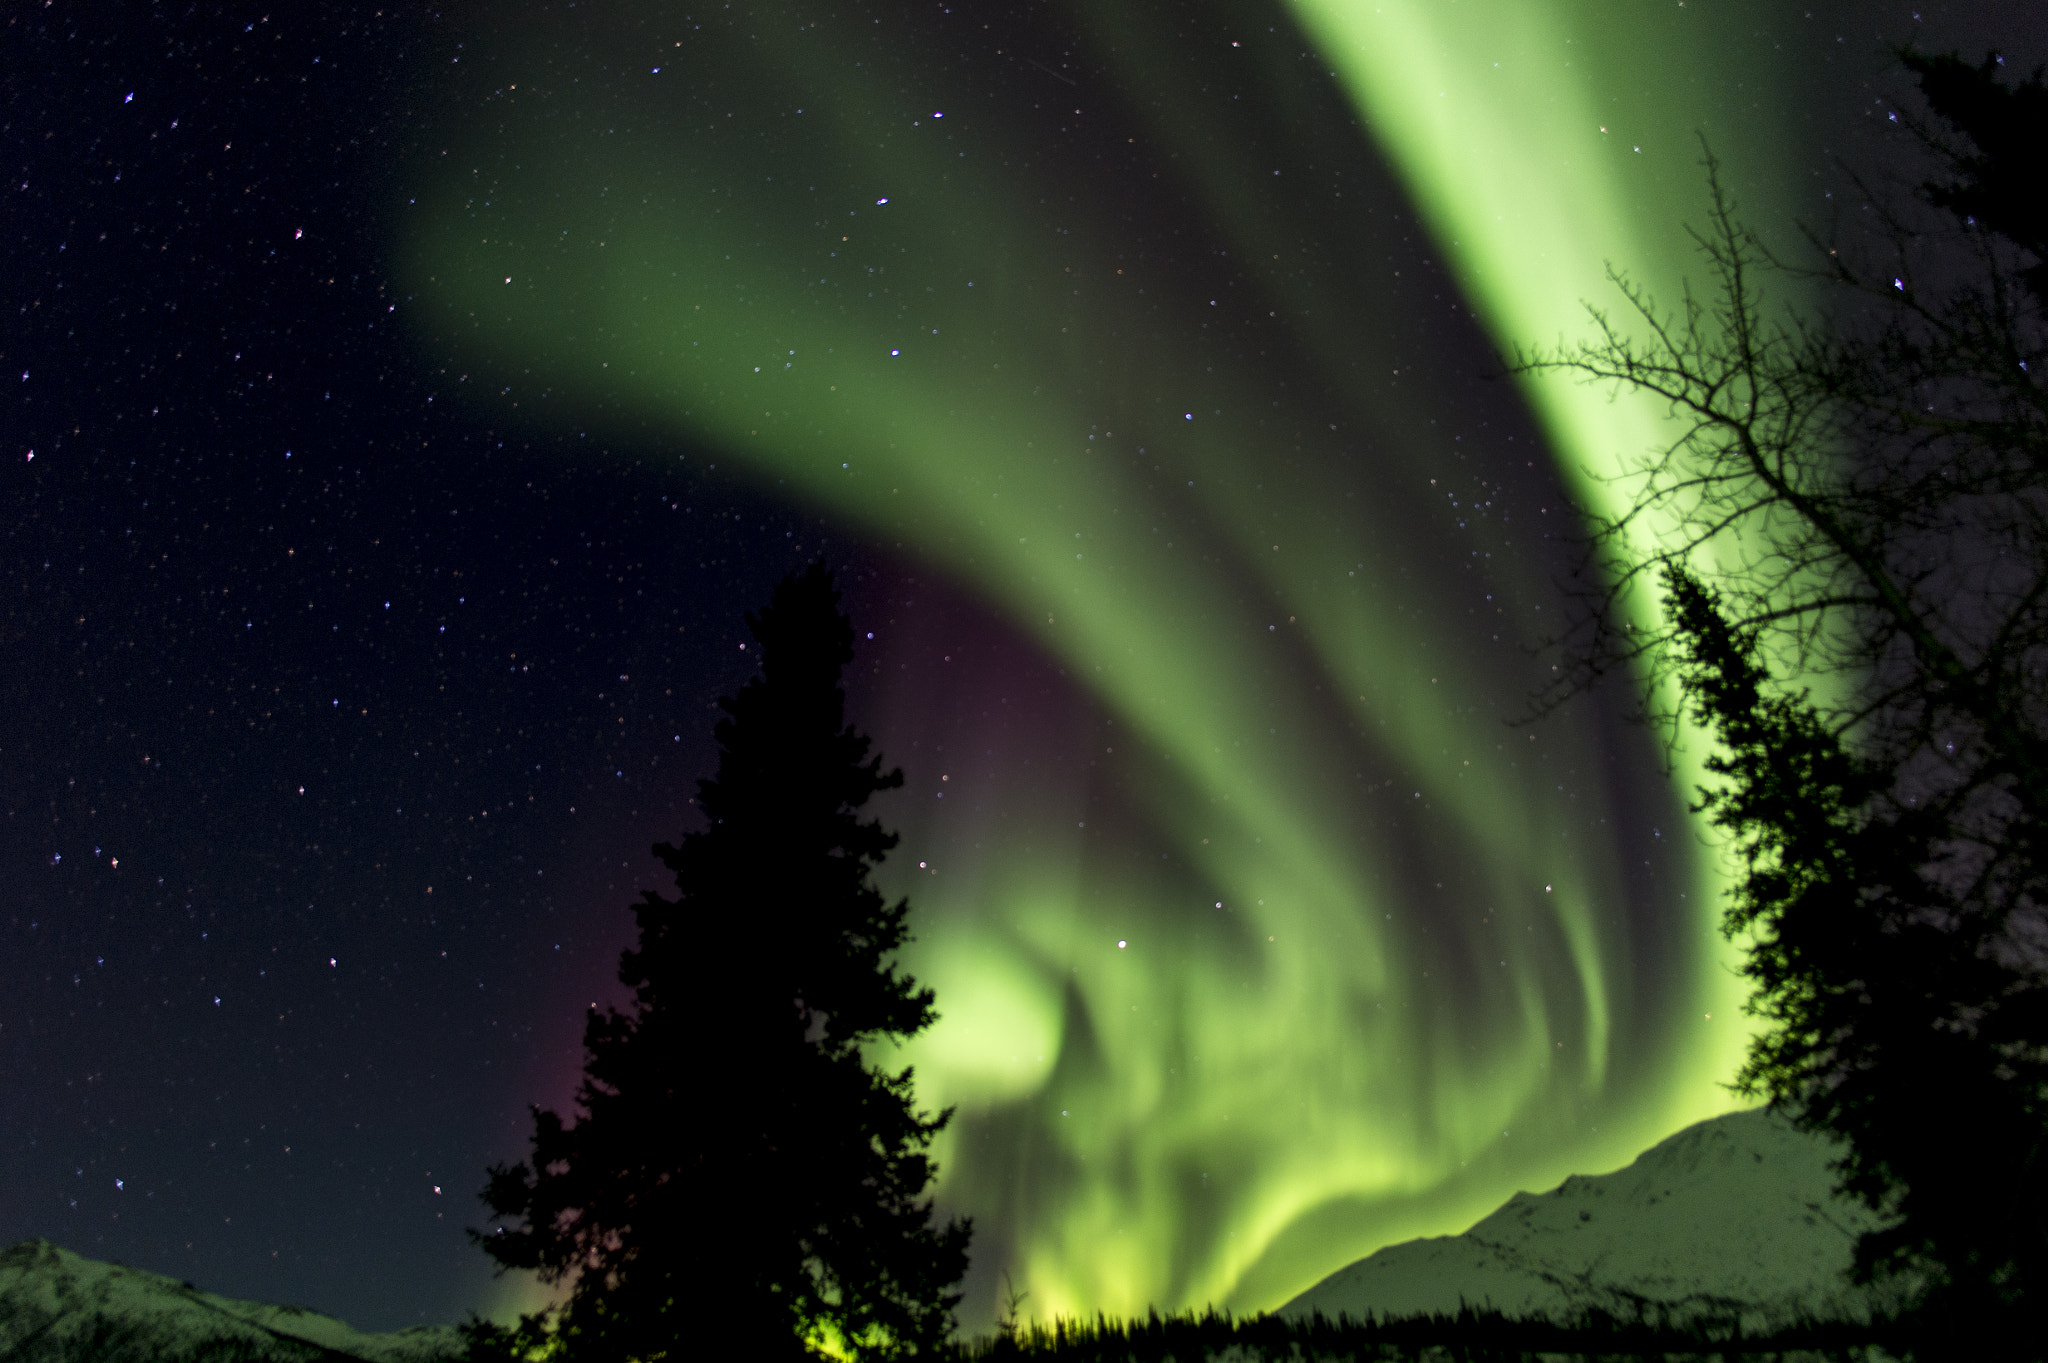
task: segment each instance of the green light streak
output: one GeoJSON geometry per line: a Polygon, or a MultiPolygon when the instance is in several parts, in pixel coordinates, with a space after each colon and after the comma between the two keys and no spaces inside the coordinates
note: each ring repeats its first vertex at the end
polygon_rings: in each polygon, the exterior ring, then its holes
{"type": "MultiPolygon", "coordinates": [[[[1741,1048],[1736,992],[1711,932],[1717,886],[1695,866],[1677,930],[1690,990],[1630,978],[1640,946],[1619,913],[1626,850],[1498,727],[1526,680],[1448,653],[1444,627],[1469,584],[1409,580],[1440,437],[1425,428],[1426,382],[1401,400],[1352,394],[1332,414],[1367,426],[1392,453],[1360,484],[1356,435],[1310,427],[1283,459],[1264,420],[1274,375],[1245,371],[1194,300],[1126,249],[1123,227],[1071,198],[995,125],[974,122],[974,90],[938,91],[939,125],[872,64],[852,68],[827,34],[720,48],[697,69],[753,91],[747,108],[647,101],[625,119],[573,85],[546,41],[503,60],[516,88],[459,136],[403,225],[399,267],[440,356],[586,424],[690,432],[792,496],[919,554],[974,589],[1088,687],[1131,738],[1130,822],[1177,855],[1172,881],[1092,842],[1084,778],[990,794],[982,812],[910,813],[909,843],[945,849],[947,875],[914,884],[923,938],[909,965],[938,989],[944,1021],[910,1050],[926,1101],[962,1107],[942,1156],[947,1203],[978,1218],[978,1251],[1007,1266],[1036,1314],[1221,1303],[1267,1308],[1383,1242],[1460,1228],[1514,1189],[1621,1162],[1676,1125],[1726,1106],[1714,1083],[1741,1048]],[[1374,789],[1415,792],[1393,817],[1364,817],[1357,793],[1368,760],[1374,789]],[[1616,1067],[1632,1036],[1670,1033],[1655,1066],[1616,1067]]],[[[1540,50],[1566,32],[1529,6],[1300,5],[1408,181],[1488,325],[1504,341],[1569,334],[1603,281],[1583,242],[1625,261],[1677,262],[1664,227],[1696,186],[1689,144],[1663,195],[1645,196],[1582,131],[1597,113],[1586,93],[1641,56],[1615,43],[1567,71],[1460,54],[1540,50]]],[[[1656,414],[1546,384],[1530,395],[1567,461],[1595,464],[1656,438],[1656,414]]],[[[1225,232],[1259,232],[1218,155],[1188,157],[1225,232]]],[[[1544,746],[1601,762],[1596,716],[1557,719],[1544,746]]],[[[1480,567],[1485,587],[1520,609],[1544,598],[1520,564],[1480,567]]]]}
{"type": "MultiPolygon", "coordinates": [[[[1737,59],[1729,32],[1778,17],[1752,6],[1727,6],[1720,15],[1667,13],[1620,22],[1611,7],[1542,5],[1503,0],[1366,4],[1345,0],[1287,0],[1345,83],[1451,259],[1466,292],[1504,353],[1583,338],[1589,302],[1627,326],[1608,270],[1617,267],[1664,300],[1676,299],[1701,262],[1682,225],[1703,214],[1700,136],[1728,163],[1731,183],[1783,186],[1786,168],[1769,159],[1783,106],[1728,93],[1775,91],[1768,54],[1760,41],[1737,59]],[[1684,73],[1683,78],[1646,81],[1645,73],[1684,73]]],[[[1675,431],[1659,402],[1586,386],[1559,375],[1523,380],[1580,501],[1609,515],[1625,511],[1625,490],[1602,480],[1634,455],[1669,444],[1675,431]]],[[[1707,1008],[1733,1017],[1744,997],[1729,951],[1704,951],[1697,988],[1707,1008]]],[[[1747,1034],[1734,1028],[1700,1035],[1701,1049],[1677,1062],[1690,1073],[1725,1076],[1738,1064],[1747,1034]]],[[[1670,1130],[1727,1109],[1726,1094],[1695,1084],[1674,1090],[1659,1124],[1670,1130]]],[[[1705,863],[1692,898],[1705,942],[1717,926],[1724,881],[1705,863]]],[[[1704,742],[1678,755],[1678,785],[1688,791],[1703,783],[1704,742]]],[[[1661,528],[1643,521],[1646,540],[1661,528]]]]}

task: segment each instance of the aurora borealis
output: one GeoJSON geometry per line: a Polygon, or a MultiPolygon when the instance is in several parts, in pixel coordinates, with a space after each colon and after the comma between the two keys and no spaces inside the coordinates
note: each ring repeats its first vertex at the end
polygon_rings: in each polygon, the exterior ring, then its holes
{"type": "Polygon", "coordinates": [[[1603,505],[1602,475],[1659,438],[1661,414],[1595,389],[1503,377],[1508,353],[1579,338],[1614,266],[1675,299],[1704,201],[1700,132],[1753,225],[1795,251],[1797,218],[1827,226],[1852,165],[1885,164],[1888,43],[1977,50],[2023,28],[2009,6],[1424,0],[963,4],[522,2],[364,15],[343,5],[85,22],[52,6],[0,27],[15,137],[5,471],[8,669],[0,670],[0,945],[0,1244],[32,1234],[249,1299],[297,1301],[377,1329],[519,1304],[463,1237],[486,1166],[523,1150],[528,1102],[561,1105],[659,841],[678,835],[710,755],[711,702],[748,675],[741,617],[782,573],[825,554],[861,633],[852,712],[909,780],[875,810],[904,836],[886,875],[913,903],[911,969],[936,989],[943,1022],[904,1053],[930,1105],[955,1105],[938,1196],[977,1224],[963,1328],[984,1331],[1013,1294],[1025,1315],[1272,1306],[1384,1242],[1461,1230],[1514,1192],[1617,1166],[1684,1123],[1719,1110],[1744,1034],[1712,850],[1684,809],[1699,759],[1628,723],[1618,690],[1517,725],[1551,668],[1578,501],[1603,505]]]}
{"type": "MultiPolygon", "coordinates": [[[[1714,1110],[1741,1031],[1714,931],[1715,886],[1642,737],[1613,727],[1589,702],[1530,732],[1502,723],[1526,706],[1566,528],[1551,466],[1655,438],[1655,416],[1597,395],[1524,390],[1548,449],[1498,394],[1484,416],[1435,367],[1487,367],[1485,344],[1559,335],[1603,282],[1594,240],[1669,272],[1675,224],[1696,193],[1699,101],[1596,98],[1631,63],[1672,64],[1700,35],[1680,22],[1570,26],[1523,6],[1326,6],[1298,15],[1319,56],[1281,12],[1089,13],[1055,70],[1042,34],[948,14],[870,35],[867,14],[793,5],[695,17],[662,8],[506,26],[492,50],[490,111],[450,136],[442,171],[402,218],[407,285],[429,306],[424,328],[471,382],[536,394],[571,423],[641,422],[706,441],[800,501],[914,556],[980,597],[1077,681],[1111,737],[1087,771],[1034,782],[968,721],[944,735],[958,772],[912,771],[934,809],[900,816],[942,874],[913,882],[922,937],[911,964],[939,990],[943,1022],[911,1051],[928,1102],[959,1105],[940,1196],[978,1219],[977,1271],[1004,1270],[1039,1313],[1276,1303],[1376,1244],[1471,1216],[1518,1187],[1622,1160],[1660,1133],[1714,1110]],[[986,74],[1022,45],[1030,64],[998,87],[986,74]],[[1423,233],[1455,243],[1439,268],[1412,248],[1423,233]],[[1386,127],[1391,178],[1362,130],[1386,127]]],[[[879,697],[884,748],[900,755],[939,679],[915,678],[879,697]]]]}

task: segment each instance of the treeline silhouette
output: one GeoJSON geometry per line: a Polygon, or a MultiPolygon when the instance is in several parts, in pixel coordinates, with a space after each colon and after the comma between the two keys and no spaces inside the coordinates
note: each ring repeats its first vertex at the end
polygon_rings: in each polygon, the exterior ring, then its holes
{"type": "Polygon", "coordinates": [[[1903,1343],[1894,1322],[1804,1322],[1746,1334],[1737,1318],[1675,1325],[1592,1314],[1572,1322],[1509,1318],[1496,1312],[1466,1309],[1457,1313],[1364,1319],[1259,1315],[1240,1318],[1214,1311],[1117,1320],[1104,1317],[1014,1325],[960,1348],[961,1363],[1197,1363],[1214,1358],[1264,1363],[1520,1363],[1655,1359],[1672,1361],[1721,1359],[1836,1360],[1872,1363],[1899,1356],[1903,1343]]]}

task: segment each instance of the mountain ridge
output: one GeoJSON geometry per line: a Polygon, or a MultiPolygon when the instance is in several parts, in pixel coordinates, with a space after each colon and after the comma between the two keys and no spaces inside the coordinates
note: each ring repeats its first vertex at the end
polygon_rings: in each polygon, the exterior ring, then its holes
{"type": "MultiPolygon", "coordinates": [[[[1391,1245],[1326,1277],[1274,1312],[1285,1319],[1451,1314],[1466,1307],[1570,1325],[1591,1315],[1672,1326],[1738,1322],[1746,1334],[1814,1321],[1865,1322],[1896,1307],[1900,1292],[1858,1287],[1847,1278],[1857,1236],[1880,1223],[1867,1208],[1834,1192],[1835,1144],[1798,1130],[1785,1117],[1760,1109],[1697,1122],[1651,1147],[1622,1169],[1599,1175],[1573,1175],[1546,1193],[1519,1192],[1463,1233],[1391,1245]]],[[[160,1274],[86,1258],[39,1239],[0,1251],[0,1358],[19,1363],[457,1363],[466,1353],[456,1326],[419,1326],[393,1334],[370,1334],[308,1309],[227,1299],[160,1274]]]]}
{"type": "Polygon", "coordinates": [[[1832,1169],[1840,1148],[1764,1108],[1697,1122],[1649,1148],[1624,1168],[1603,1175],[1573,1175],[1546,1193],[1520,1192],[1462,1234],[1415,1240],[1387,1247],[1337,1271],[1278,1309],[1283,1318],[1454,1314],[1465,1306],[1566,1324],[1592,1314],[1677,1326],[1737,1319],[1748,1332],[1819,1320],[1864,1322],[1895,1307],[1904,1289],[1858,1288],[1848,1277],[1858,1236],[1881,1223],[1865,1206],[1836,1194],[1832,1169]]]}
{"type": "Polygon", "coordinates": [[[393,1334],[369,1334],[307,1308],[256,1303],[218,1296],[164,1275],[87,1258],[40,1239],[30,1239],[0,1251],[0,1355],[13,1363],[142,1363],[412,1363],[452,1363],[466,1354],[455,1326],[419,1326],[393,1334]]]}

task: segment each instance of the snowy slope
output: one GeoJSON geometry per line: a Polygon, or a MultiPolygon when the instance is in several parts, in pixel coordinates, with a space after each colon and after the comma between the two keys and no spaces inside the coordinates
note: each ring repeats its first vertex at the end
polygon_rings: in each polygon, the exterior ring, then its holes
{"type": "MultiPolygon", "coordinates": [[[[1280,1309],[1283,1316],[1452,1313],[1464,1303],[1517,1316],[1567,1320],[1589,1309],[1674,1323],[1739,1314],[1751,1332],[1798,1318],[1865,1319],[1875,1299],[1845,1281],[1855,1238],[1874,1222],[1866,1209],[1832,1195],[1831,1146],[1762,1111],[1728,1115],[1686,1128],[1612,1174],[1573,1177],[1541,1196],[1522,1192],[1463,1234],[1393,1245],[1332,1275],[1280,1309]]],[[[421,1327],[392,1335],[365,1334],[311,1311],[224,1299],[155,1274],[87,1259],[33,1239],[0,1253],[0,1359],[20,1363],[451,1363],[463,1353],[453,1327],[421,1327]]]]}
{"type": "Polygon", "coordinates": [[[302,1309],[238,1301],[206,1293],[167,1277],[84,1258],[40,1240],[27,1240],[0,1253],[0,1357],[13,1363],[303,1363],[439,1363],[460,1358],[463,1351],[453,1326],[418,1327],[396,1334],[361,1334],[340,1321],[302,1309]]]}
{"type": "Polygon", "coordinates": [[[1517,1316],[1566,1320],[1589,1309],[1674,1323],[1741,1314],[1745,1329],[1760,1329],[1800,1317],[1866,1320],[1876,1298],[1846,1281],[1856,1237],[1875,1222],[1863,1206],[1835,1197],[1829,1164],[1836,1148],[1759,1109],[1712,1119],[1678,1132],[1614,1174],[1572,1177],[1545,1195],[1521,1193],[1462,1235],[1418,1240],[1388,1247],[1335,1273],[1280,1309],[1283,1316],[1451,1313],[1464,1303],[1517,1316]]]}

